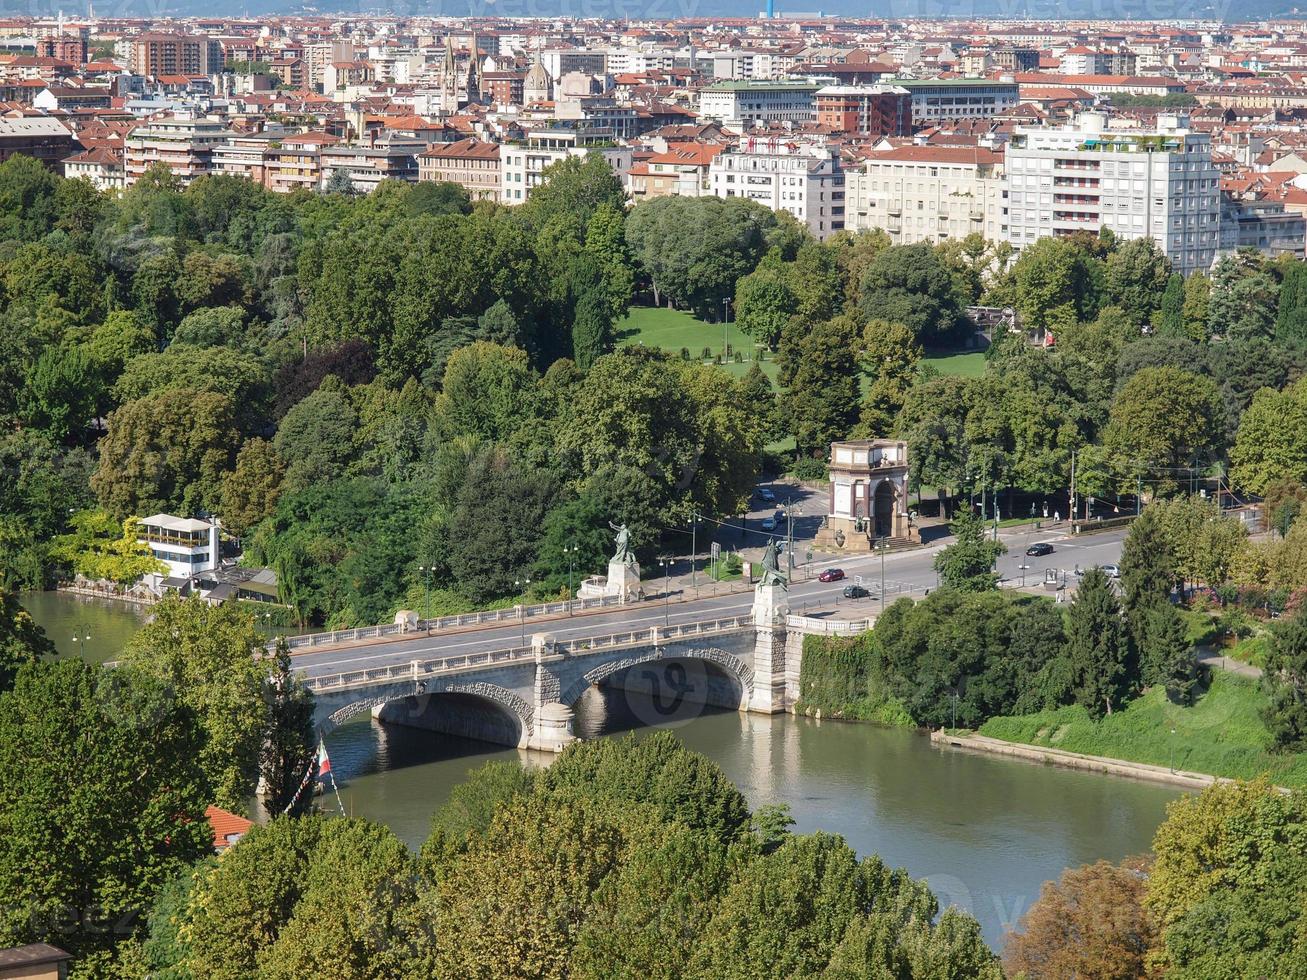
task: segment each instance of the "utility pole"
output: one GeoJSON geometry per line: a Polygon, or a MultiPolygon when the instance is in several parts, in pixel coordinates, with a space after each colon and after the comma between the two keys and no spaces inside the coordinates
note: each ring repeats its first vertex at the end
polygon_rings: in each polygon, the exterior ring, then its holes
{"type": "Polygon", "coordinates": [[[885,555],[886,539],[883,535],[879,540],[880,548],[880,602],[881,614],[884,615],[885,605],[885,555]]]}
{"type": "Polygon", "coordinates": [[[663,568],[665,577],[664,599],[665,617],[665,628],[669,627],[670,609],[670,570],[673,560],[671,557],[663,557],[659,559],[659,565],[663,568]]]}
{"type": "Polygon", "coordinates": [[[786,508],[787,530],[787,552],[788,568],[790,573],[790,577],[793,578],[795,563],[793,552],[794,541],[793,534],[792,497],[787,500],[786,508]]]}
{"type": "Polygon", "coordinates": [[[1074,531],[1074,526],[1076,503],[1076,450],[1072,449],[1071,472],[1071,478],[1069,504],[1069,516],[1072,523],[1072,528],[1074,531]]]}
{"type": "Polygon", "coordinates": [[[696,597],[698,596],[697,575],[697,528],[698,516],[696,510],[692,514],[692,586],[695,592],[696,597]]]}

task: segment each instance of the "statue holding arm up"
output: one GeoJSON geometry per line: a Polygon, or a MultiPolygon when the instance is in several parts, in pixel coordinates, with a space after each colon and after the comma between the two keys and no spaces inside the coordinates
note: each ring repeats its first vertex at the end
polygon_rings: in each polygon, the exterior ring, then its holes
{"type": "Polygon", "coordinates": [[[636,560],[630,548],[630,533],[626,523],[615,524],[610,521],[610,528],[616,532],[615,542],[616,549],[611,561],[627,565],[634,565],[636,560]]]}

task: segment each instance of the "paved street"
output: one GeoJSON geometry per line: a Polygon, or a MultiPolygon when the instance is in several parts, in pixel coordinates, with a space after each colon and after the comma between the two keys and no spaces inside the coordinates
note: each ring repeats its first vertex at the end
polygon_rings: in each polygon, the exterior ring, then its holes
{"type": "MultiPolygon", "coordinates": [[[[538,631],[563,639],[603,635],[628,629],[746,614],[752,605],[753,592],[740,584],[714,585],[702,571],[707,559],[701,556],[697,598],[686,561],[684,572],[672,578],[670,595],[663,596],[660,579],[646,579],[646,586],[656,597],[625,608],[553,619],[534,619],[513,625],[436,635],[369,641],[295,655],[296,668],[311,676],[521,645],[538,631]]],[[[855,618],[876,614],[880,610],[881,557],[869,555],[836,559],[818,554],[812,563],[798,566],[789,593],[794,613],[855,618]],[[858,580],[873,593],[870,598],[850,601],[840,597],[845,586],[858,580]],[[830,583],[816,581],[819,571],[836,566],[846,571],[847,580],[830,583]]],[[[1035,587],[1043,581],[1046,568],[1065,572],[1074,586],[1073,570],[1118,560],[1125,531],[1118,530],[1071,539],[1058,529],[1039,531],[1016,528],[999,532],[1009,551],[997,564],[1004,587],[1020,587],[1024,563],[1025,585],[1035,587]],[[1038,558],[1025,558],[1025,548],[1039,540],[1053,544],[1054,553],[1038,558]]],[[[883,562],[887,604],[910,590],[919,594],[938,586],[932,560],[944,543],[886,555],[883,562]]],[[[750,535],[758,538],[749,545],[762,546],[763,535],[750,535]]]]}

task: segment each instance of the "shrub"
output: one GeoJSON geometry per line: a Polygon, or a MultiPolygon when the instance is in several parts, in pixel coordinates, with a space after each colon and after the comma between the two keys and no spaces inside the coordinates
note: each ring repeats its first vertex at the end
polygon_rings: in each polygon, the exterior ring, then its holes
{"type": "Polygon", "coordinates": [[[711,348],[705,346],[702,351],[702,359],[706,361],[715,357],[711,348]]]}
{"type": "Polygon", "coordinates": [[[806,482],[823,481],[827,475],[827,467],[824,461],[811,457],[801,457],[795,463],[792,471],[794,476],[801,481],[806,482]]]}
{"type": "Polygon", "coordinates": [[[688,347],[682,347],[679,353],[680,359],[684,361],[689,361],[691,357],[688,347]]]}

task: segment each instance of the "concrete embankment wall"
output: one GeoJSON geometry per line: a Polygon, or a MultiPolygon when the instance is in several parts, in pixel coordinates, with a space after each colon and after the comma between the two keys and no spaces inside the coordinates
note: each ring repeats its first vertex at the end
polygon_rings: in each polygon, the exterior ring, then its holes
{"type": "Polygon", "coordinates": [[[978,735],[962,735],[936,731],[931,733],[931,740],[936,746],[959,749],[1028,760],[1029,761],[1152,781],[1199,791],[1214,783],[1231,781],[1223,778],[1201,773],[1173,770],[1166,767],[1125,761],[1006,741],[978,735]]]}

